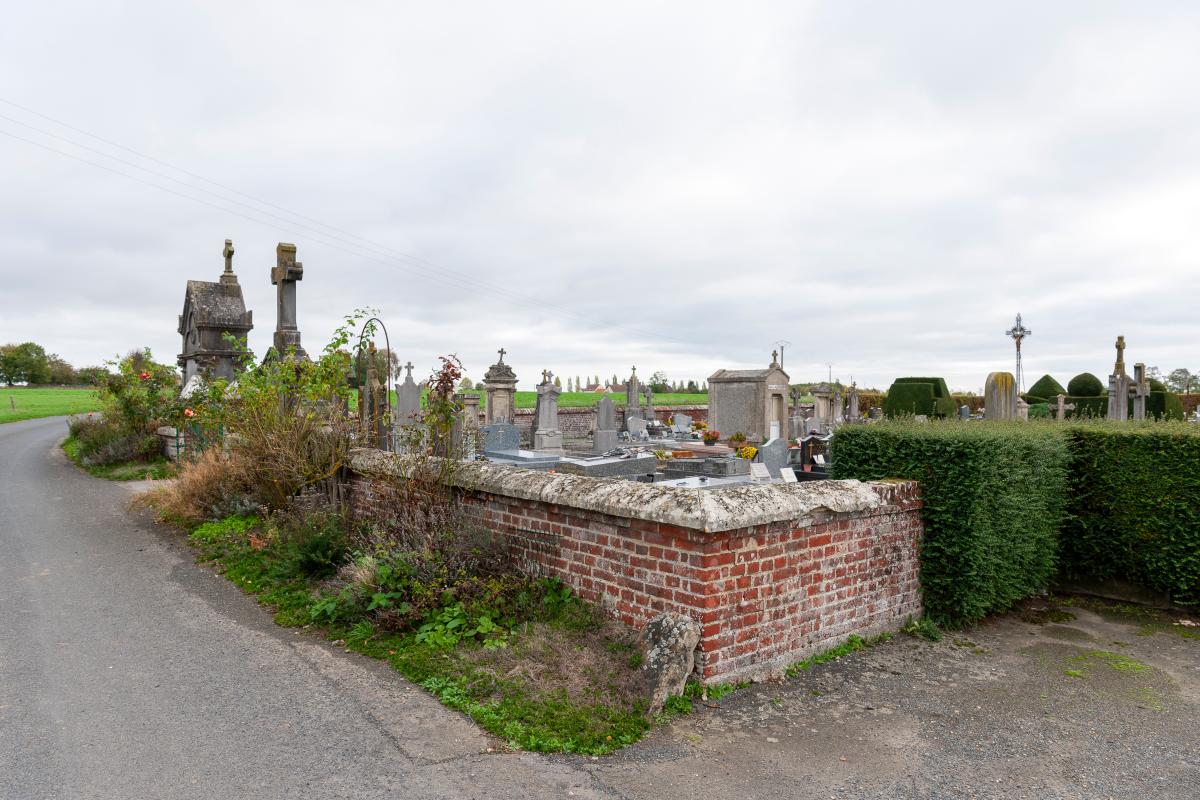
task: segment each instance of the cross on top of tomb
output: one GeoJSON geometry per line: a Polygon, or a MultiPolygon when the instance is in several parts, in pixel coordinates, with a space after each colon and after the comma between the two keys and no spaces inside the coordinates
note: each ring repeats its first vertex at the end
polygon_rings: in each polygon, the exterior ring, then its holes
{"type": "Polygon", "coordinates": [[[1114,374],[1125,374],[1124,352],[1126,347],[1124,337],[1125,336],[1121,335],[1117,339],[1115,345],[1117,352],[1117,356],[1114,368],[1114,374]]]}
{"type": "Polygon", "coordinates": [[[499,359],[498,363],[503,364],[503,358],[507,351],[503,348],[498,349],[499,359]]]}
{"type": "Polygon", "coordinates": [[[232,259],[235,251],[231,239],[226,239],[223,251],[223,256],[225,261],[224,270],[226,274],[232,274],[232,259]]]}
{"type": "Polygon", "coordinates": [[[779,367],[778,360],[779,351],[776,349],[771,352],[772,358],[771,367],[779,367]]]}
{"type": "Polygon", "coordinates": [[[407,370],[406,378],[411,378],[412,372],[414,366],[410,361],[403,367],[407,370]]]}

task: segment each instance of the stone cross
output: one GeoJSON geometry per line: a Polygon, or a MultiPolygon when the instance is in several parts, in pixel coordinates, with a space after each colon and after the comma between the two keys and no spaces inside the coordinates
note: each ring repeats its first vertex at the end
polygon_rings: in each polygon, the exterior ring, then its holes
{"type": "Polygon", "coordinates": [[[294,348],[298,357],[306,356],[300,344],[300,334],[297,324],[296,282],[303,279],[303,265],[296,260],[296,245],[288,243],[278,243],[277,248],[277,263],[271,273],[272,284],[277,286],[277,322],[274,345],[280,356],[284,356],[289,350],[294,348]]]}
{"type": "Polygon", "coordinates": [[[226,239],[223,251],[223,255],[225,262],[224,270],[226,274],[232,274],[232,259],[235,251],[231,239],[226,239]]]}
{"type": "Polygon", "coordinates": [[[1131,388],[1134,396],[1133,407],[1133,419],[1143,421],[1146,417],[1146,401],[1150,391],[1149,383],[1146,378],[1146,369],[1144,363],[1136,363],[1134,374],[1134,382],[1131,388]]]}
{"type": "Polygon", "coordinates": [[[1076,404],[1072,403],[1065,403],[1066,396],[1062,394],[1057,394],[1057,414],[1056,419],[1062,421],[1066,419],[1066,412],[1076,408],[1076,404]]]}
{"type": "Polygon", "coordinates": [[[404,365],[405,370],[406,368],[406,379],[411,380],[412,372],[414,366],[410,361],[404,365]]]}
{"type": "Polygon", "coordinates": [[[1125,370],[1124,359],[1124,352],[1126,347],[1123,335],[1119,335],[1115,344],[1117,352],[1117,357],[1114,368],[1114,374],[1124,374],[1125,370]]]}
{"type": "Polygon", "coordinates": [[[778,363],[778,354],[779,356],[778,350],[773,350],[771,354],[772,356],[772,361],[770,366],[775,367],[779,366],[778,363]]]}
{"type": "Polygon", "coordinates": [[[498,349],[499,359],[498,363],[503,364],[503,358],[507,351],[503,348],[498,349]]]}

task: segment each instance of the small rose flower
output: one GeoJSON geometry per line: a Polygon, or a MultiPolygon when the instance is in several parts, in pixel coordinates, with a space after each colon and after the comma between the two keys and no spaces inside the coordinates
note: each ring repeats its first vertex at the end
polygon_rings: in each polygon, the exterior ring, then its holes
{"type": "Polygon", "coordinates": [[[138,377],[142,380],[146,380],[150,377],[150,373],[146,371],[142,371],[138,377]]]}
{"type": "Polygon", "coordinates": [[[189,408],[185,408],[183,413],[186,418],[190,418],[195,417],[196,413],[193,409],[189,408]]]}

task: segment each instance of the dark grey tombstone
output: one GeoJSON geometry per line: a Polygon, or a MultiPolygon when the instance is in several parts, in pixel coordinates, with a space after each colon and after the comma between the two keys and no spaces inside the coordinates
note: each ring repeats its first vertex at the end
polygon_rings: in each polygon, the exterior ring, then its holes
{"type": "Polygon", "coordinates": [[[485,453],[511,453],[519,450],[520,438],[519,432],[515,425],[508,423],[496,423],[482,427],[485,453]]]}
{"type": "Polygon", "coordinates": [[[617,431],[616,414],[615,407],[610,397],[604,395],[597,404],[597,422],[596,429],[600,431],[617,431]]]}
{"type": "Polygon", "coordinates": [[[760,462],[766,467],[772,478],[780,478],[780,469],[788,464],[788,445],[786,440],[776,437],[760,445],[754,461],[760,462]]]}
{"type": "Polygon", "coordinates": [[[971,417],[971,412],[970,407],[966,404],[964,404],[959,407],[958,411],[958,415],[960,420],[969,420],[971,417]]]}

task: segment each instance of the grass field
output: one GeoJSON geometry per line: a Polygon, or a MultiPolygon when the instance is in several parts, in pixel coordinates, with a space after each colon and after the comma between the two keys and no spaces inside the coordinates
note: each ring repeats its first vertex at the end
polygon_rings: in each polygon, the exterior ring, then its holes
{"type": "Polygon", "coordinates": [[[39,388],[15,387],[0,389],[0,423],[93,411],[98,409],[95,390],[82,388],[39,388]]]}

